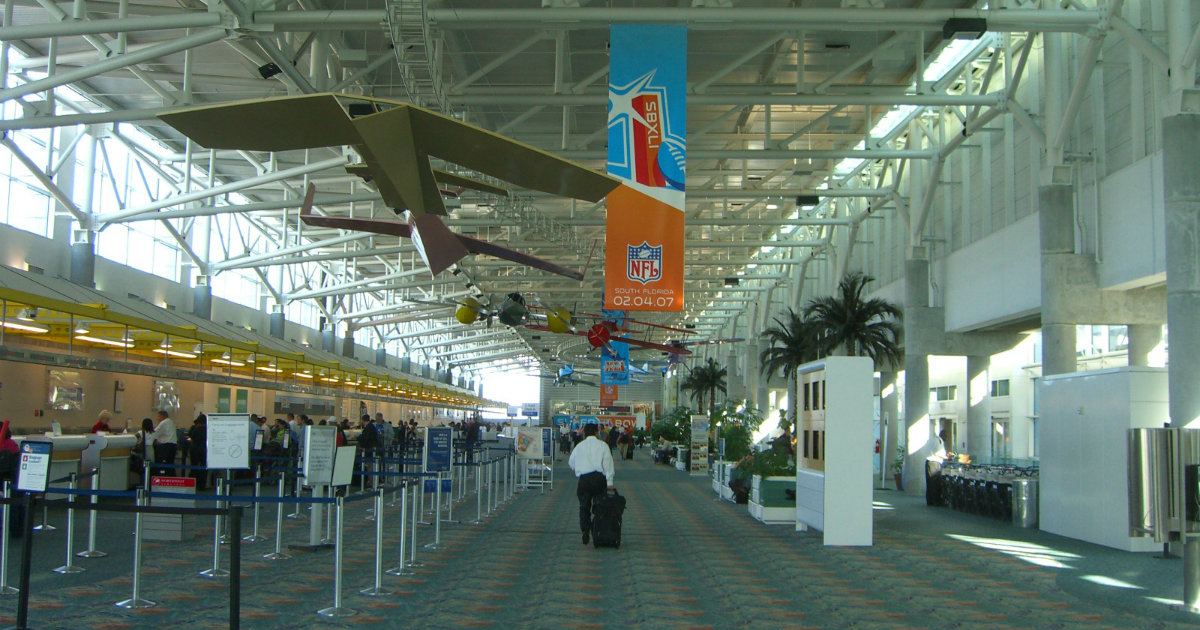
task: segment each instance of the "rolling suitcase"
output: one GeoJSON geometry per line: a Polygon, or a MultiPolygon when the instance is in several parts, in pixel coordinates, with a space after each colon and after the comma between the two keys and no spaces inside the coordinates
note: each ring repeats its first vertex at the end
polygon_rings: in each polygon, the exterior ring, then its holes
{"type": "Polygon", "coordinates": [[[610,547],[619,548],[621,543],[622,516],[626,505],[626,499],[615,490],[606,491],[605,495],[595,500],[593,507],[592,538],[595,547],[610,547]]]}

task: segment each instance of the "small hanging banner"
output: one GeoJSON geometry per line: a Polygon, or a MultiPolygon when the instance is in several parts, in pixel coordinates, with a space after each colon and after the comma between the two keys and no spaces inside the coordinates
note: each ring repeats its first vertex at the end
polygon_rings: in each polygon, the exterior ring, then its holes
{"type": "Polygon", "coordinates": [[[617,401],[619,385],[600,385],[600,405],[603,407],[611,406],[617,401]]]}
{"type": "Polygon", "coordinates": [[[683,311],[685,173],[686,169],[686,58],[687,32],[685,26],[613,25],[610,31],[610,70],[607,171],[624,182],[607,197],[605,276],[605,308],[641,311],[683,311]]]}

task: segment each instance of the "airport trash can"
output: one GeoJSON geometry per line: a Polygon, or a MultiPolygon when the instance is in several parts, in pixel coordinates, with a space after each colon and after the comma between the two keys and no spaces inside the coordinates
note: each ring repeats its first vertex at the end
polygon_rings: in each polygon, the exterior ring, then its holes
{"type": "Polygon", "coordinates": [[[1039,523],[1038,479],[1013,479],[1012,484],[1012,524],[1017,527],[1028,528],[1037,528],[1039,523]]]}

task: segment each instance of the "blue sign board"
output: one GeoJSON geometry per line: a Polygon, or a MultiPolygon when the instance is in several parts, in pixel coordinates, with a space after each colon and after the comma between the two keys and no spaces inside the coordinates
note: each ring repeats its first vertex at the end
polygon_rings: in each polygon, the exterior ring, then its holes
{"type": "Polygon", "coordinates": [[[425,434],[425,472],[447,472],[451,470],[452,460],[452,429],[448,427],[428,427],[425,434]]]}
{"type": "Polygon", "coordinates": [[[46,442],[23,441],[20,445],[19,450],[20,463],[17,478],[16,489],[25,492],[44,493],[47,489],[52,450],[52,443],[46,442]]]}
{"type": "Polygon", "coordinates": [[[554,456],[552,446],[554,439],[554,429],[550,427],[542,427],[542,440],[543,450],[542,457],[549,458],[554,456]]]}
{"type": "MultiPolygon", "coordinates": [[[[423,491],[427,494],[437,493],[437,479],[423,479],[423,491]]],[[[442,479],[442,494],[449,494],[452,490],[452,480],[448,478],[446,479],[442,479]]]]}

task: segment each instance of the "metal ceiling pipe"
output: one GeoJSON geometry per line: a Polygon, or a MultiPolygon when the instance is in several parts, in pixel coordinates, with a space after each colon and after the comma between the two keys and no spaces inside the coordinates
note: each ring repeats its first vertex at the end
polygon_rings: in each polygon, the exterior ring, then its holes
{"type": "Polygon", "coordinates": [[[123,68],[158,59],[168,55],[216,42],[226,38],[227,34],[223,29],[204,30],[189,36],[171,40],[134,52],[117,55],[87,66],[64,72],[54,74],[43,79],[33,81],[0,91],[0,102],[43,91],[84,80],[119,68],[123,68]]]}
{"type": "Polygon", "coordinates": [[[520,338],[485,344],[468,348],[456,347],[441,352],[433,353],[426,353],[426,357],[438,359],[459,354],[476,353],[481,352],[492,351],[500,349],[512,349],[514,345],[524,345],[524,341],[520,338]]]}
{"type": "Polygon", "coordinates": [[[307,32],[323,30],[340,30],[375,27],[384,28],[387,23],[386,10],[320,10],[318,11],[257,11],[253,13],[253,23],[259,25],[272,25],[276,31],[300,31],[307,32]]]}
{"type": "MultiPolygon", "coordinates": [[[[211,206],[197,209],[179,210],[161,212],[145,215],[131,217],[121,222],[129,222],[210,216],[227,213],[241,213],[300,208],[303,203],[303,198],[296,197],[279,201],[242,204],[234,204],[222,206],[211,206]]],[[[380,201],[381,197],[377,194],[361,194],[359,195],[334,195],[323,197],[315,197],[313,207],[340,205],[352,203],[380,201]]]]}
{"type": "Polygon", "coordinates": [[[348,289],[386,282],[397,279],[406,278],[428,272],[424,267],[420,269],[413,269],[387,274],[320,288],[292,293],[286,293],[282,296],[289,301],[333,295],[348,289]]]}
{"type": "MultiPolygon", "coordinates": [[[[439,334],[444,334],[478,327],[474,324],[460,324],[441,328],[406,332],[395,335],[389,336],[387,340],[401,340],[416,337],[439,334]]],[[[375,320],[380,323],[392,323],[385,320],[375,320]]],[[[374,325],[375,321],[370,323],[374,325]]]]}
{"type": "Polygon", "coordinates": [[[183,13],[171,16],[139,17],[130,18],[69,21],[12,26],[0,28],[0,41],[11,41],[69,36],[98,35],[115,33],[216,26],[222,24],[222,16],[218,13],[203,12],[201,13],[183,13]]]}
{"type": "Polygon", "coordinates": [[[251,267],[258,268],[291,264],[295,264],[333,260],[347,260],[355,258],[371,256],[384,256],[407,252],[416,251],[413,246],[403,246],[380,248],[370,247],[343,251],[339,251],[323,254],[308,254],[300,256],[253,263],[239,263],[226,266],[225,270],[251,267]]]}
{"type": "MultiPolygon", "coordinates": [[[[817,150],[799,149],[793,150],[781,149],[689,149],[686,156],[690,160],[717,159],[736,160],[801,159],[926,159],[934,157],[935,151],[928,149],[869,149],[817,150]]],[[[607,154],[602,150],[567,150],[554,152],[557,156],[577,160],[603,159],[607,154]]]]}
{"type": "Polygon", "coordinates": [[[509,29],[522,24],[539,28],[571,30],[605,28],[612,24],[686,24],[690,30],[775,30],[786,29],[856,31],[940,31],[947,20],[953,18],[982,18],[988,20],[988,30],[995,32],[1082,32],[1097,26],[1101,19],[1100,12],[1092,10],[1024,9],[987,10],[983,9],[887,9],[750,8],[585,8],[524,9],[492,9],[430,8],[425,13],[432,26],[448,30],[483,29],[509,29]]]}
{"type": "Polygon", "coordinates": [[[370,234],[356,233],[319,241],[315,241],[255,255],[238,257],[225,261],[213,263],[212,270],[214,274],[229,268],[234,264],[243,265],[255,263],[277,257],[349,242],[369,237],[370,234]]]}
{"type": "Polygon", "coordinates": [[[231,192],[238,192],[262,184],[342,166],[348,163],[350,157],[344,155],[333,158],[285,170],[272,172],[223,185],[170,197],[137,208],[96,216],[97,223],[118,223],[131,217],[155,211],[163,208],[200,200],[231,192]]]}
{"type": "MultiPolygon", "coordinates": [[[[505,328],[498,331],[466,336],[455,337],[448,339],[417,345],[411,345],[407,348],[411,351],[422,350],[448,344],[467,343],[485,340],[501,336],[509,336],[515,333],[509,329],[505,328]]],[[[478,326],[473,327],[478,331],[478,326]]]]}
{"type": "Polygon", "coordinates": [[[0,121],[0,131],[53,128],[68,126],[101,124],[125,122],[135,122],[144,123],[157,122],[157,116],[178,108],[170,107],[141,109],[121,110],[83,114],[79,114],[21,117],[0,121]]]}
{"type": "Polygon", "coordinates": [[[891,188],[862,188],[858,189],[844,188],[821,189],[805,188],[781,188],[777,189],[761,188],[743,188],[739,189],[710,189],[690,190],[686,191],[686,198],[690,200],[699,199],[715,199],[777,197],[815,196],[828,197],[889,197],[892,193],[891,188]]]}
{"type": "MultiPolygon", "coordinates": [[[[688,94],[688,106],[726,105],[749,106],[783,105],[816,106],[898,106],[902,105],[925,106],[980,106],[995,105],[1004,101],[1008,97],[1005,92],[1000,91],[989,94],[910,94],[900,93],[878,94],[857,93],[853,94],[764,94],[722,93],[688,94]]],[[[562,106],[605,106],[608,98],[607,93],[591,92],[583,94],[554,94],[548,93],[490,94],[481,90],[446,97],[456,106],[531,106],[535,105],[562,106]]]]}

